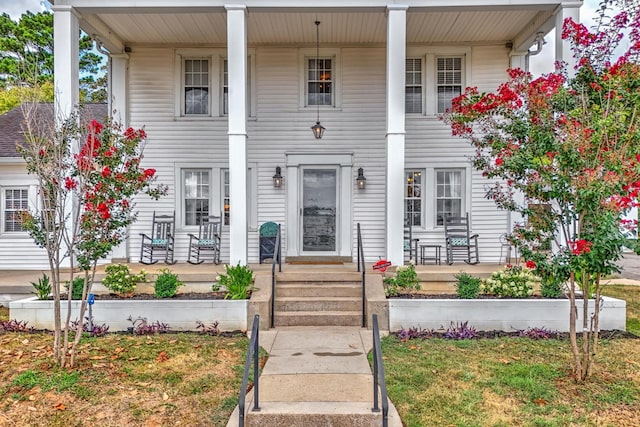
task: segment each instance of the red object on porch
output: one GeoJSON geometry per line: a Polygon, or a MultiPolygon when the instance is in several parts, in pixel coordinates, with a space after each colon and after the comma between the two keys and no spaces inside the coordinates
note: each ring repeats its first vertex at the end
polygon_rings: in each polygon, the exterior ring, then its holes
{"type": "Polygon", "coordinates": [[[383,273],[385,272],[388,267],[392,265],[392,263],[386,260],[379,260],[379,261],[375,263],[372,267],[374,270],[378,270],[383,273]]]}

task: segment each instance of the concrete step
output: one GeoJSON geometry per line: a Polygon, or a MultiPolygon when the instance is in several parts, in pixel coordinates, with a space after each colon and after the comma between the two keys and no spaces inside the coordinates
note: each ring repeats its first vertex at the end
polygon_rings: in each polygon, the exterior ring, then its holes
{"type": "Polygon", "coordinates": [[[371,412],[372,402],[266,402],[259,412],[250,411],[246,416],[246,426],[275,427],[376,427],[382,426],[382,412],[371,412]]]}
{"type": "Polygon", "coordinates": [[[276,299],[275,306],[276,312],[316,311],[356,311],[361,310],[362,302],[361,297],[280,297],[276,299]]]}
{"type": "Polygon", "coordinates": [[[337,272],[333,271],[296,271],[294,272],[285,272],[277,273],[276,280],[277,278],[277,283],[286,282],[324,283],[329,282],[361,282],[362,278],[362,274],[357,272],[349,271],[341,271],[337,272]]]}
{"type": "Polygon", "coordinates": [[[274,317],[275,327],[292,326],[361,326],[362,322],[362,313],[358,311],[296,311],[294,312],[276,312],[274,317]]]}
{"type": "Polygon", "coordinates": [[[279,281],[276,285],[276,300],[282,297],[359,297],[362,293],[362,284],[358,284],[342,282],[340,283],[315,284],[299,282],[281,283],[279,281]]]}

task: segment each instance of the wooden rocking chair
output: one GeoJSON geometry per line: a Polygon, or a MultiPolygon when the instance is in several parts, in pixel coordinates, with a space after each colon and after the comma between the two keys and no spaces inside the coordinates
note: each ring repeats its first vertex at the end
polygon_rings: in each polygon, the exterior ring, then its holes
{"type": "Polygon", "coordinates": [[[189,234],[189,253],[188,262],[192,264],[200,264],[205,261],[200,258],[206,255],[212,256],[215,264],[220,264],[221,223],[221,216],[209,216],[202,219],[198,235],[193,234],[189,234]],[[195,257],[195,261],[191,260],[195,257]]]}
{"type": "Polygon", "coordinates": [[[470,235],[468,213],[461,217],[455,217],[447,215],[444,222],[445,230],[447,264],[451,265],[456,258],[464,261],[465,263],[474,265],[479,262],[477,239],[477,234],[470,235]]]}
{"type": "Polygon", "coordinates": [[[174,239],[175,217],[175,210],[172,214],[162,215],[156,215],[155,210],[153,215],[151,236],[141,233],[142,238],[140,258],[140,262],[147,265],[156,263],[162,258],[166,264],[175,264],[174,255],[174,239]]]}

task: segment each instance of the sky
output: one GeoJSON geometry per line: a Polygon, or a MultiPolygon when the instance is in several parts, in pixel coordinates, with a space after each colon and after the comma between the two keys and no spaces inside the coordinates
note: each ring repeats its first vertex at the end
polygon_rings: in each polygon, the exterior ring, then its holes
{"type": "MultiPolygon", "coordinates": [[[[545,36],[546,43],[541,53],[530,58],[530,71],[535,75],[553,71],[555,59],[555,50],[554,46],[555,40],[555,30],[545,36]]],[[[45,9],[45,3],[48,7],[48,2],[45,0],[0,0],[0,12],[9,14],[14,20],[20,17],[21,14],[28,10],[36,13],[45,9]]],[[[585,0],[580,12],[582,21],[586,23],[588,27],[592,24],[591,18],[593,17],[600,0],[585,0]]]]}

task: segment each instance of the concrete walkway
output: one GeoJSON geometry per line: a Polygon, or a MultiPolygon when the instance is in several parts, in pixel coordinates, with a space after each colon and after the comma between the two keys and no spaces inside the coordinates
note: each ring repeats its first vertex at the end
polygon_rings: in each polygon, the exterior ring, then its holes
{"type": "MultiPolygon", "coordinates": [[[[368,426],[381,425],[381,415],[372,413],[373,399],[373,376],[367,357],[372,345],[372,331],[353,327],[285,327],[260,332],[260,345],[270,354],[259,381],[260,412],[247,414],[246,425],[301,427],[318,426],[368,426]]],[[[390,401],[389,425],[401,427],[403,423],[390,401]]],[[[237,407],[226,426],[233,427],[238,425],[238,410],[237,407]]],[[[246,408],[253,408],[253,391],[247,395],[246,408]]]]}

